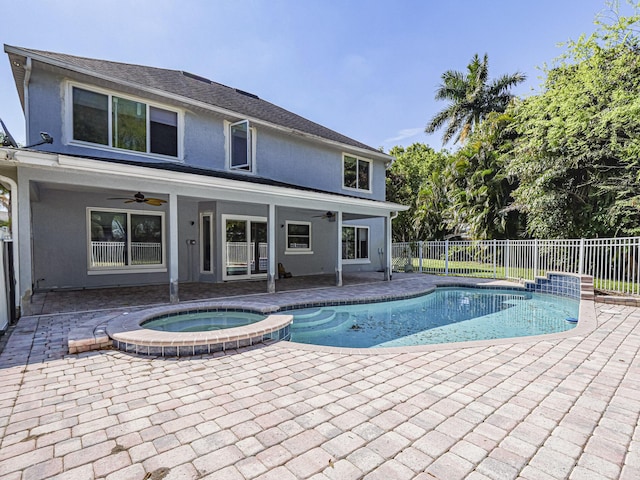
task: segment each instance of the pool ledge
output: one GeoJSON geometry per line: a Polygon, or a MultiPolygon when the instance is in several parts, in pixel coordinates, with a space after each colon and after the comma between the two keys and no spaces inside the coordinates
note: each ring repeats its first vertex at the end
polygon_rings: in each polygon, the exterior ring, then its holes
{"type": "Polygon", "coordinates": [[[165,356],[185,356],[221,352],[289,338],[289,328],[294,316],[285,314],[270,314],[263,320],[249,325],[213,331],[193,332],[169,332],[146,329],[141,326],[144,322],[157,316],[175,313],[214,310],[247,310],[246,306],[228,306],[222,307],[218,304],[204,302],[196,306],[190,305],[158,307],[132,313],[124,313],[107,321],[104,332],[111,339],[113,347],[123,351],[142,355],[165,356]]]}

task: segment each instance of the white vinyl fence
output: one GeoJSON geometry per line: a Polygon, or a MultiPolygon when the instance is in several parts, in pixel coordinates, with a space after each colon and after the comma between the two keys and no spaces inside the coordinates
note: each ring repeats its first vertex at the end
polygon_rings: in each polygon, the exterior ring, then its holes
{"type": "Polygon", "coordinates": [[[562,240],[500,240],[478,241],[425,241],[393,244],[392,255],[394,271],[415,271],[432,274],[469,276],[515,280],[531,280],[552,271],[590,275],[594,277],[594,287],[599,290],[625,294],[640,295],[640,237],[623,238],[562,240]]]}

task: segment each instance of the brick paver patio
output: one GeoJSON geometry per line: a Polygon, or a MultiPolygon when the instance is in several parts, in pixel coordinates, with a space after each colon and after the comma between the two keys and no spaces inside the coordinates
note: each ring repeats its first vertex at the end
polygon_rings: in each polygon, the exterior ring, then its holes
{"type": "Polygon", "coordinates": [[[169,359],[138,357],[111,349],[68,356],[65,345],[67,330],[105,312],[22,317],[0,357],[0,480],[60,478],[65,480],[234,479],[439,479],[443,480],[468,479],[640,479],[640,308],[597,304],[598,328],[587,336],[477,347],[388,354],[348,354],[309,350],[286,342],[243,350],[227,355],[169,359]]]}

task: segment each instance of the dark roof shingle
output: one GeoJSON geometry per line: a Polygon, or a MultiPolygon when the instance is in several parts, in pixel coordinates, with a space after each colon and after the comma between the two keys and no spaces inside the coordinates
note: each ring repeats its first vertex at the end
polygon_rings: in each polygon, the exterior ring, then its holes
{"type": "Polygon", "coordinates": [[[6,46],[4,48],[16,49],[43,59],[49,59],[58,64],[62,64],[72,70],[88,71],[117,82],[119,81],[136,84],[143,87],[155,89],[237,113],[241,117],[255,118],[268,123],[350,146],[375,152],[382,155],[378,150],[348,137],[259,98],[255,95],[211,81],[203,77],[186,72],[82,57],[59,53],[6,46]]]}

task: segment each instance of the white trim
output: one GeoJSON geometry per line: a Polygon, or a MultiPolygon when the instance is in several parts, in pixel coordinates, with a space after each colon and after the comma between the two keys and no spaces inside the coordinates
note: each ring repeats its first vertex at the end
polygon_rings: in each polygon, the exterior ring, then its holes
{"type": "Polygon", "coordinates": [[[13,263],[15,286],[15,296],[12,300],[15,306],[21,306],[20,302],[22,294],[20,287],[21,274],[20,269],[20,236],[21,228],[18,205],[18,185],[16,181],[4,175],[0,175],[0,182],[8,184],[9,188],[11,215],[11,229],[10,227],[13,253],[13,263]]]}
{"type": "Polygon", "coordinates": [[[254,174],[256,173],[257,132],[248,119],[244,119],[237,122],[232,122],[228,120],[223,121],[224,134],[225,164],[226,169],[235,173],[254,174]],[[242,123],[246,123],[248,128],[248,150],[249,164],[247,169],[237,166],[235,167],[231,165],[231,127],[242,123]]]}
{"type": "Polygon", "coordinates": [[[391,212],[408,210],[409,207],[394,203],[342,195],[338,193],[318,192],[287,187],[266,185],[216,177],[157,169],[134,165],[120,164],[81,157],[81,158],[39,151],[6,149],[8,163],[39,168],[43,175],[33,176],[33,180],[56,181],[47,176],[47,171],[60,169],[66,172],[82,172],[94,175],[105,175],[122,178],[127,180],[136,179],[158,183],[154,187],[159,194],[163,188],[167,192],[181,187],[199,189],[197,195],[206,199],[235,201],[266,204],[273,203],[277,206],[317,209],[319,203],[325,204],[323,209],[335,211],[341,210],[354,214],[373,216],[385,216],[391,212]]]}
{"type": "MultiPolygon", "coordinates": [[[[5,53],[13,54],[35,59],[40,62],[75,72],[129,87],[148,93],[170,99],[175,102],[188,104],[229,117],[242,118],[237,112],[186,97],[181,95],[173,94],[161,89],[149,87],[110,76],[98,73],[88,68],[81,68],[63,61],[53,59],[47,56],[13,46],[5,45],[5,53]]],[[[244,117],[257,125],[262,125],[288,134],[292,134],[318,142],[360,153],[387,162],[395,158],[384,153],[355,146],[329,139],[316,135],[269,122],[252,117],[244,117]]]]}
{"type": "Polygon", "coordinates": [[[342,262],[344,264],[370,264],[372,260],[368,259],[343,259],[342,262]]]}
{"type": "Polygon", "coordinates": [[[285,223],[285,255],[298,254],[313,254],[312,248],[313,248],[312,234],[313,230],[312,226],[312,222],[304,221],[287,220],[285,223]],[[309,227],[309,238],[308,247],[304,248],[289,248],[289,232],[288,228],[290,224],[295,225],[304,225],[309,227]]]}
{"type": "Polygon", "coordinates": [[[184,163],[183,141],[184,135],[184,110],[162,104],[149,101],[140,97],[125,94],[115,91],[73,81],[67,81],[65,89],[65,97],[64,101],[65,111],[64,119],[65,123],[64,130],[67,134],[65,140],[67,144],[86,147],[104,151],[113,151],[140,156],[147,158],[155,158],[184,163]],[[108,145],[101,144],[75,139],[73,127],[73,87],[90,92],[107,96],[108,138],[108,145]],[[144,104],[146,109],[146,125],[145,152],[116,147],[112,146],[113,136],[113,115],[112,108],[114,97],[144,104]],[[151,152],[150,122],[150,111],[151,107],[175,113],[177,117],[177,139],[177,156],[165,155],[151,152]]]}
{"type": "Polygon", "coordinates": [[[101,275],[122,274],[136,274],[159,273],[163,273],[167,272],[167,268],[140,268],[139,266],[135,266],[138,268],[124,269],[119,269],[87,270],[87,276],[101,275]]]}
{"type": "Polygon", "coordinates": [[[252,222],[268,223],[267,217],[226,214],[221,214],[221,230],[220,234],[222,250],[222,263],[221,268],[223,281],[262,278],[267,278],[267,273],[262,273],[252,274],[249,269],[251,264],[247,260],[246,274],[242,275],[227,275],[227,264],[226,260],[227,250],[226,225],[227,220],[237,220],[246,222],[246,228],[247,248],[246,246],[248,260],[251,256],[251,231],[250,226],[252,222]]]}
{"type": "Polygon", "coordinates": [[[363,158],[349,153],[343,152],[342,155],[342,189],[345,190],[363,193],[373,193],[372,188],[373,181],[372,177],[373,173],[373,163],[371,159],[363,158]],[[345,183],[345,157],[348,156],[356,160],[356,182],[358,185],[359,179],[358,175],[359,163],[364,162],[368,163],[369,167],[368,180],[368,188],[366,189],[359,188],[359,186],[355,188],[346,186],[345,183]]]}
{"type": "MultiPolygon", "coordinates": [[[[121,209],[115,208],[86,206],[86,241],[85,245],[87,250],[87,275],[93,275],[123,273],[149,273],[166,272],[166,255],[167,251],[166,234],[165,211],[155,212],[147,210],[121,209]],[[91,234],[91,212],[105,212],[124,213],[126,216],[126,230],[128,239],[130,239],[131,231],[131,215],[144,215],[157,216],[161,218],[161,234],[162,262],[158,264],[153,264],[148,266],[134,265],[111,267],[91,267],[91,234]]],[[[127,258],[131,260],[131,242],[127,240],[127,258]]]]}

